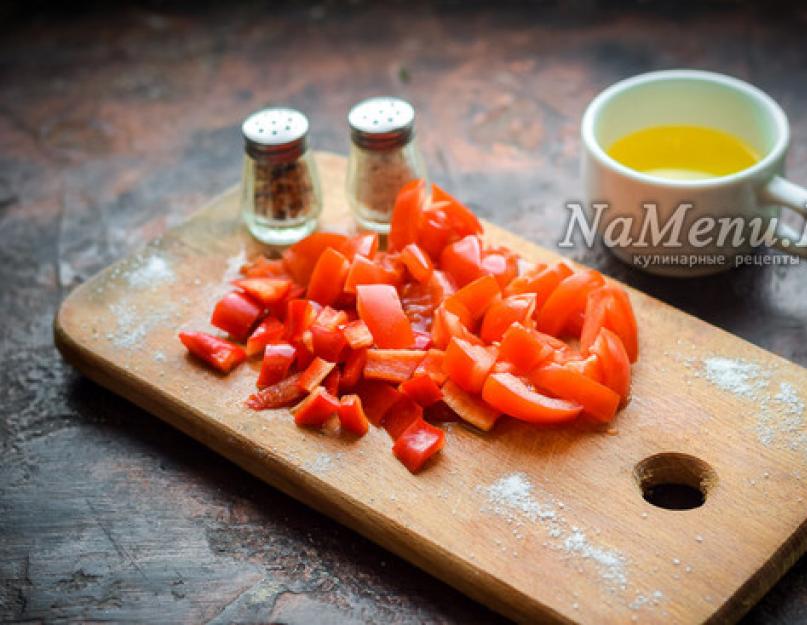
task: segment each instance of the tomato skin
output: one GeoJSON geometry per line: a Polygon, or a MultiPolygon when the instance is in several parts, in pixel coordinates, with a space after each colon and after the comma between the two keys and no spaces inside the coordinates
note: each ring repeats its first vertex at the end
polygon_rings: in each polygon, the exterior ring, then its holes
{"type": "Polygon", "coordinates": [[[308,286],[307,295],[308,299],[315,301],[323,305],[333,304],[342,293],[350,267],[350,263],[342,254],[330,246],[323,251],[313,270],[308,286]]]}
{"type": "Polygon", "coordinates": [[[510,296],[493,302],[486,311],[480,331],[480,338],[487,343],[499,341],[507,330],[515,323],[527,324],[532,322],[532,318],[535,308],[536,298],[535,294],[523,294],[510,296]]]}
{"type": "Polygon", "coordinates": [[[529,374],[529,379],[537,387],[543,389],[555,396],[574,402],[582,406],[585,413],[601,422],[610,422],[614,417],[620,402],[619,395],[606,386],[591,379],[571,368],[551,363],[540,367],[529,374]]]}
{"type": "Polygon", "coordinates": [[[426,422],[421,417],[412,422],[409,426],[395,441],[392,450],[395,455],[411,473],[416,473],[421,470],[426,461],[443,448],[445,441],[445,433],[438,428],[426,422]]]}
{"type": "Polygon", "coordinates": [[[344,245],[347,240],[346,236],[341,234],[328,232],[315,232],[284,251],[282,257],[285,269],[297,284],[304,285],[308,284],[315,266],[323,252],[328,248],[338,249],[344,245]]]}
{"type": "Polygon", "coordinates": [[[540,331],[557,337],[565,327],[569,319],[575,314],[584,310],[590,292],[602,285],[604,281],[601,274],[593,270],[583,270],[563,279],[559,285],[554,289],[537,316],[537,326],[540,331]]]}
{"type": "Polygon", "coordinates": [[[254,410],[258,410],[275,409],[288,406],[295,402],[303,396],[305,392],[298,384],[301,373],[296,373],[271,386],[265,388],[250,396],[246,402],[248,407],[254,410]]]}
{"type": "Polygon", "coordinates": [[[482,389],[485,379],[496,361],[498,351],[493,347],[474,345],[462,339],[452,338],[446,350],[443,366],[444,371],[452,381],[464,390],[473,393],[479,393],[482,389]]]}
{"type": "Polygon", "coordinates": [[[285,330],[285,326],[277,319],[271,316],[265,318],[256,328],[249,337],[246,343],[246,352],[247,356],[253,356],[263,352],[265,347],[271,343],[277,343],[284,336],[285,330]]]}
{"type": "Polygon", "coordinates": [[[635,362],[638,357],[638,332],[636,319],[627,291],[616,285],[610,285],[611,291],[614,297],[614,305],[609,307],[607,319],[608,327],[618,335],[622,341],[631,363],[635,362]]]}
{"type": "Polygon", "coordinates": [[[369,426],[369,422],[362,406],[361,399],[356,395],[344,395],[340,400],[339,408],[337,412],[340,422],[341,429],[348,431],[359,436],[363,436],[368,432],[369,426]]]}
{"type": "Polygon", "coordinates": [[[473,212],[451,195],[435,184],[432,184],[432,202],[440,207],[446,214],[453,230],[460,236],[472,234],[481,234],[483,230],[482,224],[473,212]]]}
{"type": "Polygon", "coordinates": [[[582,409],[581,405],[570,401],[548,397],[532,389],[519,378],[509,373],[493,373],[486,379],[482,393],[483,399],[491,406],[515,418],[532,423],[546,425],[567,422],[573,420],[578,416],[582,409]]]}
{"type": "Polygon", "coordinates": [[[301,403],[292,410],[295,422],[298,426],[321,427],[332,415],[337,414],[340,406],[339,401],[329,393],[321,386],[317,386],[301,403]]]}
{"type": "Polygon", "coordinates": [[[295,358],[295,347],[285,343],[266,345],[262,362],[262,366],[256,384],[259,389],[278,383],[287,376],[289,369],[295,358]]]}
{"type": "Polygon", "coordinates": [[[203,332],[180,332],[178,336],[189,352],[222,373],[227,373],[247,358],[246,354],[241,347],[223,339],[203,332]]]}
{"type": "Polygon", "coordinates": [[[468,393],[450,380],[442,386],[443,401],[458,417],[483,431],[491,430],[503,412],[489,405],[476,395],[468,393]]]}
{"type": "Polygon", "coordinates": [[[607,328],[601,329],[591,348],[591,352],[599,358],[601,364],[600,371],[603,383],[621,397],[621,406],[627,402],[630,391],[631,378],[630,361],[626,350],[619,336],[607,328]]]}
{"type": "Polygon", "coordinates": [[[588,353],[601,328],[605,325],[607,318],[607,311],[610,300],[612,296],[608,291],[606,287],[602,287],[596,289],[589,293],[587,300],[582,328],[580,334],[580,348],[583,353],[588,353]]]}
{"type": "Polygon", "coordinates": [[[216,303],[210,322],[216,327],[226,332],[238,341],[244,341],[263,313],[262,307],[248,296],[242,293],[234,291],[226,295],[216,303]]]}
{"type": "Polygon", "coordinates": [[[359,285],[357,289],[357,308],[359,316],[366,324],[372,334],[375,345],[381,348],[393,349],[398,348],[410,348],[414,343],[414,337],[409,320],[404,313],[400,299],[395,288],[389,285],[359,285]]]}
{"type": "Polygon", "coordinates": [[[553,348],[542,339],[538,333],[518,323],[514,323],[502,336],[499,352],[499,359],[513,364],[517,371],[524,374],[532,370],[552,354],[553,348]]]}
{"type": "Polygon", "coordinates": [[[420,283],[425,283],[430,279],[434,269],[432,261],[426,253],[415,243],[410,243],[405,246],[401,252],[401,259],[411,275],[420,283]]]}
{"type": "Polygon", "coordinates": [[[234,285],[240,288],[256,301],[268,307],[283,300],[290,289],[292,284],[291,280],[283,278],[258,277],[260,278],[247,278],[234,281],[234,285]]]}
{"type": "Polygon", "coordinates": [[[404,382],[410,378],[419,364],[426,356],[425,352],[418,350],[386,349],[368,349],[363,375],[367,379],[374,379],[397,383],[404,382]]]}
{"type": "Polygon", "coordinates": [[[399,390],[412,399],[424,408],[430,406],[439,401],[443,398],[443,394],[440,388],[429,375],[425,374],[415,375],[409,379],[401,383],[399,390]]]}
{"type": "Polygon", "coordinates": [[[402,187],[396,198],[390,222],[390,230],[388,240],[388,249],[392,251],[401,250],[408,244],[417,241],[419,225],[427,190],[425,180],[412,180],[402,187]]]}
{"type": "Polygon", "coordinates": [[[486,274],[482,266],[481,241],[477,235],[469,235],[445,247],[440,257],[440,268],[451,276],[460,288],[486,274]]]}

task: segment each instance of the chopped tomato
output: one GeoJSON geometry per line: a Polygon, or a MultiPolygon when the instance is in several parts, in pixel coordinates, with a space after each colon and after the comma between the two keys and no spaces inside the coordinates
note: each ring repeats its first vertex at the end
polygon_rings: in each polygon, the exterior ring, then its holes
{"type": "Polygon", "coordinates": [[[344,287],[350,266],[348,260],[338,251],[329,247],[322,252],[313,270],[308,286],[307,297],[323,305],[333,304],[341,294],[344,287]]]}
{"type": "Polygon", "coordinates": [[[358,319],[347,324],[342,330],[342,332],[350,348],[354,350],[372,346],[373,342],[373,337],[366,323],[362,320],[358,319]]]}
{"type": "Polygon", "coordinates": [[[469,394],[449,379],[442,388],[444,402],[463,420],[483,431],[489,431],[493,427],[503,411],[497,409],[486,403],[477,395],[469,394]]]}
{"type": "Polygon", "coordinates": [[[259,389],[276,384],[286,377],[291,365],[295,358],[295,348],[289,344],[283,343],[266,346],[264,353],[261,369],[256,384],[259,389]]]}
{"type": "Polygon", "coordinates": [[[446,246],[441,253],[440,262],[441,269],[452,276],[456,283],[461,287],[481,277],[485,272],[482,266],[481,241],[477,235],[470,235],[446,246]]]}
{"type": "Polygon", "coordinates": [[[584,353],[588,352],[599,333],[600,329],[605,325],[607,318],[607,312],[609,303],[613,296],[609,293],[606,287],[602,287],[592,290],[587,297],[587,301],[585,310],[583,323],[580,334],[580,348],[584,353]]]}
{"type": "Polygon", "coordinates": [[[342,369],[342,374],[340,380],[340,389],[351,389],[356,386],[360,380],[363,372],[366,361],[366,348],[351,350],[344,362],[342,369]]]}
{"type": "Polygon", "coordinates": [[[531,324],[536,302],[536,295],[528,294],[515,295],[494,301],[489,307],[484,317],[480,332],[480,338],[484,341],[490,343],[500,340],[506,331],[515,323],[531,324]]]}
{"type": "Polygon", "coordinates": [[[332,362],[340,362],[344,357],[348,348],[347,341],[342,331],[338,329],[330,329],[321,325],[317,322],[311,326],[310,330],[312,339],[312,352],[325,360],[332,362]]]}
{"type": "Polygon", "coordinates": [[[367,258],[372,258],[378,250],[379,239],[377,233],[359,233],[346,240],[338,249],[348,260],[352,260],[357,253],[367,258]]]}
{"type": "Polygon", "coordinates": [[[395,403],[401,399],[402,394],[391,385],[387,383],[375,380],[364,380],[356,387],[356,393],[361,399],[365,413],[369,420],[375,425],[380,425],[385,414],[395,403]]]}
{"type": "Polygon", "coordinates": [[[315,324],[333,330],[349,322],[348,314],[342,310],[337,310],[326,305],[322,309],[317,316],[315,324]]]}
{"type": "Polygon", "coordinates": [[[518,274],[518,266],[516,257],[510,253],[507,254],[499,252],[488,252],[483,255],[481,264],[484,271],[495,278],[499,284],[501,288],[505,288],[518,274]]]}
{"type": "Polygon", "coordinates": [[[325,378],[335,367],[335,363],[327,361],[319,357],[315,357],[302,374],[298,381],[298,385],[303,389],[309,392],[313,392],[313,389],[322,383],[325,378]]]}
{"type": "Polygon", "coordinates": [[[218,301],[215,307],[210,321],[212,325],[223,330],[239,341],[244,341],[263,313],[262,306],[246,295],[239,292],[231,292],[218,301]]]}
{"type": "Polygon", "coordinates": [[[549,297],[562,280],[571,275],[574,271],[564,262],[560,262],[548,267],[543,264],[539,264],[513,280],[505,289],[505,294],[510,295],[530,292],[537,294],[536,311],[541,309],[549,297]]]}
{"type": "Polygon", "coordinates": [[[408,244],[417,241],[418,235],[418,227],[422,210],[426,199],[427,189],[424,180],[414,180],[407,183],[399,192],[396,198],[390,222],[390,231],[388,239],[388,246],[390,250],[401,250],[408,244]]]}
{"type": "Polygon", "coordinates": [[[474,344],[481,344],[481,340],[468,330],[457,315],[447,310],[443,304],[435,312],[432,326],[431,335],[433,345],[438,348],[443,349],[448,345],[452,338],[457,337],[474,344]]]}
{"type": "Polygon", "coordinates": [[[503,335],[499,351],[499,358],[513,364],[520,373],[527,373],[549,357],[553,353],[553,348],[540,338],[540,334],[515,322],[503,335]]]}
{"type": "Polygon", "coordinates": [[[419,236],[418,240],[419,244],[432,259],[439,259],[442,252],[447,245],[461,238],[451,227],[447,213],[441,209],[438,205],[433,204],[430,208],[422,213],[419,228],[419,236]]]}
{"type": "Polygon", "coordinates": [[[413,329],[414,341],[413,348],[417,350],[423,351],[427,350],[431,347],[432,343],[431,335],[428,333],[419,331],[413,329]]]}
{"type": "Polygon", "coordinates": [[[339,368],[335,366],[331,371],[323,380],[322,385],[331,395],[338,397],[338,393],[340,388],[341,378],[341,373],[339,368]]]}
{"type": "Polygon", "coordinates": [[[582,406],[574,402],[545,396],[531,388],[521,379],[509,373],[494,373],[489,376],[485,382],[482,393],[483,399],[491,406],[506,414],[521,420],[537,424],[551,424],[565,422],[575,419],[582,410],[582,406]]]}
{"type": "Polygon", "coordinates": [[[472,234],[480,234],[483,230],[482,224],[473,212],[455,198],[434,183],[432,186],[432,203],[440,205],[441,210],[445,212],[448,217],[453,229],[461,236],[472,234]]]}
{"type": "Polygon", "coordinates": [[[615,285],[610,285],[611,291],[614,297],[614,304],[608,308],[607,326],[616,333],[622,341],[631,363],[638,359],[638,337],[637,324],[632,306],[628,295],[625,290],[615,285]]]}
{"type": "Polygon", "coordinates": [[[321,386],[317,386],[299,405],[292,409],[295,423],[299,426],[321,427],[332,415],[337,414],[340,407],[340,402],[321,386]]]}
{"type": "Polygon", "coordinates": [[[290,289],[292,284],[291,280],[284,278],[247,278],[234,281],[234,284],[240,288],[258,302],[266,306],[270,306],[283,300],[290,289]]]}
{"type": "Polygon", "coordinates": [[[589,293],[603,284],[602,274],[593,270],[584,270],[573,274],[563,280],[552,293],[538,313],[537,326],[539,330],[553,336],[558,336],[572,315],[584,311],[589,293]]]}
{"type": "Polygon", "coordinates": [[[323,252],[328,248],[338,249],[344,245],[347,239],[345,235],[328,232],[316,232],[286,249],[282,256],[285,268],[296,283],[303,285],[308,284],[315,266],[323,252]]]}
{"type": "Polygon", "coordinates": [[[597,382],[601,381],[600,365],[599,360],[596,354],[591,354],[587,357],[581,357],[578,359],[570,359],[563,363],[566,368],[573,370],[597,382]]]}
{"type": "Polygon", "coordinates": [[[191,354],[202,360],[222,373],[227,373],[246,359],[246,354],[241,347],[221,338],[202,332],[179,332],[179,338],[191,354]]]}
{"type": "Polygon", "coordinates": [[[418,282],[425,283],[430,279],[434,268],[431,260],[427,254],[415,243],[410,243],[404,247],[401,253],[401,260],[407,268],[410,273],[418,282]]]}
{"type": "Polygon", "coordinates": [[[299,299],[288,301],[287,307],[286,322],[286,338],[293,342],[302,338],[304,332],[309,329],[316,319],[319,312],[319,305],[307,300],[299,299]]]}
{"type": "Polygon", "coordinates": [[[355,294],[358,285],[369,284],[386,284],[389,280],[389,276],[385,270],[376,263],[357,253],[354,257],[351,264],[345,281],[344,288],[346,292],[355,294]]]}
{"type": "Polygon", "coordinates": [[[451,380],[468,392],[479,393],[487,376],[497,359],[497,348],[472,344],[462,339],[452,338],[446,350],[443,366],[445,372],[451,380]]]}
{"type": "Polygon", "coordinates": [[[420,363],[415,370],[414,375],[428,375],[438,386],[442,386],[447,378],[447,376],[443,370],[443,365],[445,354],[443,350],[433,348],[428,350],[425,357],[420,363]]]}
{"type": "Polygon", "coordinates": [[[259,255],[251,261],[247,262],[240,268],[240,272],[244,275],[249,278],[280,277],[285,276],[286,272],[283,262],[281,259],[272,260],[262,255],[259,255]]]}
{"type": "Polygon", "coordinates": [[[361,399],[356,395],[346,395],[341,398],[337,414],[339,418],[341,429],[351,432],[359,436],[364,436],[367,432],[369,428],[369,423],[362,406],[361,399]]]}
{"type": "Polygon", "coordinates": [[[247,356],[252,356],[263,352],[264,348],[269,344],[278,342],[284,336],[285,330],[285,326],[277,319],[273,317],[266,317],[256,328],[249,337],[246,343],[246,352],[247,356]]]}
{"type": "Polygon", "coordinates": [[[396,439],[392,449],[394,454],[410,472],[415,473],[421,469],[427,460],[443,448],[445,441],[445,435],[443,431],[420,418],[412,422],[406,430],[396,439]]]}
{"type": "Polygon", "coordinates": [[[470,314],[472,319],[476,320],[481,319],[490,305],[499,298],[501,290],[498,283],[493,276],[486,275],[471,282],[462,287],[446,300],[446,306],[450,309],[451,303],[459,303],[463,304],[470,314]]]}
{"type": "Polygon", "coordinates": [[[400,299],[395,288],[389,285],[362,285],[357,287],[357,308],[359,316],[367,325],[378,347],[391,349],[398,348],[410,348],[414,342],[411,325],[403,310],[400,299]]]}
{"type": "Polygon", "coordinates": [[[423,417],[423,408],[407,396],[404,395],[388,409],[382,420],[382,425],[393,440],[397,439],[407,428],[414,421],[423,417]]]}
{"type": "Polygon", "coordinates": [[[292,404],[303,396],[305,392],[298,384],[301,373],[296,373],[271,386],[265,388],[250,396],[247,401],[247,406],[254,410],[258,410],[275,409],[288,406],[292,404]]]}
{"type": "Polygon", "coordinates": [[[620,396],[608,387],[593,380],[579,372],[565,366],[552,363],[540,367],[530,374],[530,381],[537,387],[543,389],[555,396],[573,402],[582,406],[585,413],[602,422],[610,422],[613,418],[620,402],[620,396]]]}
{"type": "Polygon", "coordinates": [[[443,396],[441,389],[427,374],[421,374],[413,377],[401,383],[399,390],[422,406],[427,407],[441,400],[443,396]]]}
{"type": "Polygon", "coordinates": [[[626,403],[630,392],[631,375],[629,358],[621,339],[613,332],[606,327],[601,329],[591,348],[591,352],[599,358],[601,364],[600,368],[601,382],[621,396],[622,404],[626,403]]]}
{"type": "Polygon", "coordinates": [[[386,349],[368,349],[364,371],[364,378],[375,379],[398,383],[406,381],[411,377],[419,363],[424,359],[426,354],[422,351],[418,350],[386,349]]]}

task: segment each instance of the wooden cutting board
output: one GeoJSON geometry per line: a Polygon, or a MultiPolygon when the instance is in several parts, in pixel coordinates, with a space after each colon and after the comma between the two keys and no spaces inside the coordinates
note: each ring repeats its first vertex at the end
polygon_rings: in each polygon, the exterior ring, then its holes
{"type": "MultiPolygon", "coordinates": [[[[190,360],[175,335],[180,328],[208,329],[209,314],[243,261],[261,250],[240,224],[236,188],[219,196],[187,222],[77,288],[64,302],[55,321],[55,341],[66,359],[92,379],[155,414],[272,485],[345,524],[503,614],[521,622],[631,623],[732,622],[740,617],[805,552],[807,507],[807,371],[641,293],[631,292],[640,327],[641,357],[634,369],[633,399],[609,431],[583,426],[546,431],[505,419],[484,435],[456,423],[447,427],[447,444],[438,461],[418,476],[410,475],[390,453],[391,441],[383,430],[374,429],[361,440],[297,428],[287,411],[252,412],[242,404],[254,385],[258,363],[250,363],[224,379],[190,360]],[[705,505],[685,511],[659,508],[642,498],[642,484],[686,483],[706,491],[705,505]]],[[[317,155],[325,197],[324,228],[349,231],[353,227],[342,195],[346,160],[332,153],[317,155]]],[[[553,260],[557,255],[486,223],[488,240],[514,248],[530,259],[553,260]]]]}

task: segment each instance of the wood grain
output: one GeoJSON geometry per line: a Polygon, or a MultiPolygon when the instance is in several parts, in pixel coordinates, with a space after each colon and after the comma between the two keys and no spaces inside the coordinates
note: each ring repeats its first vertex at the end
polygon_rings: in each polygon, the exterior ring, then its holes
{"type": "MultiPolygon", "coordinates": [[[[803,395],[786,405],[772,396],[782,382],[802,395],[807,385],[807,371],[638,292],[631,293],[641,328],[641,358],[634,371],[633,400],[616,420],[616,433],[586,427],[540,430],[513,422],[501,422],[489,436],[451,425],[442,457],[420,476],[410,476],[391,455],[388,435],[376,429],[361,441],[296,428],[286,411],[252,412],[242,406],[255,381],[255,365],[245,366],[224,379],[190,361],[175,336],[179,328],[206,328],[210,308],[242,261],[259,249],[241,226],[237,214],[237,193],[234,188],[136,255],[113,266],[75,290],[60,309],[55,325],[56,342],[65,357],[91,378],[154,413],[262,479],[358,531],[507,616],[520,621],[691,623],[736,621],[804,551],[807,450],[803,426],[803,395]],[[657,509],[643,499],[633,473],[636,464],[651,455],[668,452],[686,453],[708,463],[716,477],[703,507],[687,511],[657,509]],[[743,394],[724,390],[705,372],[709,358],[739,359],[760,370],[766,389],[743,394]],[[517,497],[495,498],[496,485],[532,487],[517,497]],[[782,417],[803,428],[764,431],[782,417]],[[802,401],[799,413],[771,414],[802,401]]],[[[338,155],[320,154],[318,160],[325,196],[324,228],[352,228],[341,192],[345,163],[338,155]]],[[[534,260],[556,255],[488,224],[488,240],[510,246],[534,260]]]]}

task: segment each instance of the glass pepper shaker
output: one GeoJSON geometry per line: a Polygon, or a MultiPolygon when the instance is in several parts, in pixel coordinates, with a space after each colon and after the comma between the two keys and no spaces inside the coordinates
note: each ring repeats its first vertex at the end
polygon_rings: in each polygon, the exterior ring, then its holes
{"type": "Polygon", "coordinates": [[[351,143],[347,179],[347,199],[354,214],[361,227],[381,233],[388,233],[390,220],[398,191],[408,182],[414,179],[426,179],[427,175],[423,159],[416,145],[414,128],[415,112],[411,104],[401,99],[393,97],[373,97],[359,102],[350,110],[348,118],[351,134],[351,143]]]}
{"type": "Polygon", "coordinates": [[[245,149],[242,183],[241,208],[243,218],[250,231],[259,240],[270,245],[288,245],[305,237],[315,229],[322,203],[316,167],[307,142],[309,124],[305,115],[294,108],[266,108],[249,116],[242,125],[245,149]]]}

